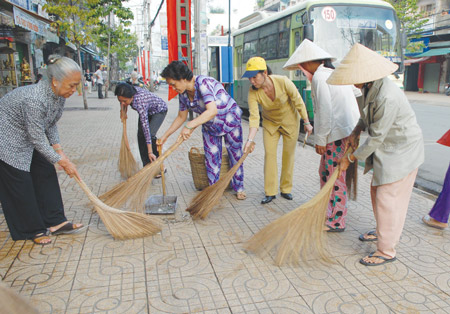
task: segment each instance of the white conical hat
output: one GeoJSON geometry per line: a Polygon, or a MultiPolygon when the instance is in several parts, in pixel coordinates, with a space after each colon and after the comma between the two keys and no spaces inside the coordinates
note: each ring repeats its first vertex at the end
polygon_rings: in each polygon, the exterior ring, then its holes
{"type": "Polygon", "coordinates": [[[320,47],[309,40],[305,39],[298,47],[283,67],[284,70],[299,70],[298,65],[305,62],[317,60],[330,59],[333,61],[337,60],[320,47]]]}
{"type": "Polygon", "coordinates": [[[398,65],[395,64],[374,51],[360,44],[355,44],[341,62],[339,66],[335,69],[326,82],[332,85],[346,85],[361,84],[374,81],[390,75],[398,69],[398,65]]]}

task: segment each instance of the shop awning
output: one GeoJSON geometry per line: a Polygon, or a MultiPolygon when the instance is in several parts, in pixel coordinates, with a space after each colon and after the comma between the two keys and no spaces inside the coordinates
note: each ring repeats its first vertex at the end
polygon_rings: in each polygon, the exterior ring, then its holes
{"type": "Polygon", "coordinates": [[[450,54],[450,48],[440,48],[436,49],[431,49],[417,56],[418,57],[427,57],[443,55],[450,54]]]}
{"type": "Polygon", "coordinates": [[[427,60],[431,58],[429,57],[423,57],[421,58],[416,58],[405,60],[404,61],[404,65],[407,66],[414,63],[419,63],[427,60]]]}
{"type": "Polygon", "coordinates": [[[93,56],[98,56],[98,53],[91,49],[90,48],[81,46],[80,49],[81,51],[91,54],[93,56]]]}

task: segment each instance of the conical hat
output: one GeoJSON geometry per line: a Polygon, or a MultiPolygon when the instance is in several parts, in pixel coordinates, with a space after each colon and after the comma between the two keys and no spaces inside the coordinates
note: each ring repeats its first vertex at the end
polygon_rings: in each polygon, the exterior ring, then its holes
{"type": "Polygon", "coordinates": [[[332,85],[346,85],[361,84],[374,81],[390,75],[398,69],[398,65],[393,63],[376,52],[360,44],[355,44],[341,62],[339,66],[335,69],[326,82],[332,85]]]}
{"type": "Polygon", "coordinates": [[[333,61],[337,59],[333,57],[324,50],[306,38],[298,47],[283,67],[284,70],[299,70],[298,65],[305,62],[317,60],[330,59],[333,61]]]}

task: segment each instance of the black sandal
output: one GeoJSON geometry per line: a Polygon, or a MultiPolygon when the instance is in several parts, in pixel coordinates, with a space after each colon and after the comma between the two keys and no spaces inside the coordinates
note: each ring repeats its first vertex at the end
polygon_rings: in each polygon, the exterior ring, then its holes
{"type": "Polygon", "coordinates": [[[362,234],[359,236],[359,240],[365,242],[371,242],[376,241],[378,240],[377,235],[375,229],[364,234],[362,234]],[[368,238],[365,236],[372,236],[376,238],[368,238]]]}

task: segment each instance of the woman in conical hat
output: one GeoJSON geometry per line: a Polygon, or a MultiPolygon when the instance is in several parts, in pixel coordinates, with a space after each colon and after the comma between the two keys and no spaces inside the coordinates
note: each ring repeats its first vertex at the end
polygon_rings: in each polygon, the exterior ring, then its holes
{"type": "Polygon", "coordinates": [[[405,220],[409,202],[418,168],[424,162],[424,150],[422,132],[416,120],[416,116],[404,94],[387,76],[393,73],[398,67],[377,53],[357,43],[344,58],[341,63],[327,80],[328,84],[343,85],[353,84],[362,90],[363,100],[360,110],[361,118],[350,136],[349,142],[355,150],[353,154],[340,160],[340,166],[343,171],[356,159],[365,160],[365,174],[373,168],[373,175],[371,187],[372,206],[377,225],[376,230],[365,233],[358,238],[362,241],[377,241],[377,251],[361,259],[360,263],[367,266],[375,266],[394,261],[397,257],[395,248],[400,238],[405,220]],[[358,149],[356,143],[362,130],[367,131],[367,139],[358,149]]]}
{"type": "MultiPolygon", "coordinates": [[[[319,171],[321,188],[337,168],[337,161],[341,159],[344,154],[348,139],[359,118],[359,114],[354,91],[357,91],[357,96],[361,95],[360,91],[352,86],[336,86],[327,84],[326,81],[333,71],[334,67],[331,62],[334,58],[321,48],[306,38],[296,50],[284,66],[284,70],[296,70],[301,69],[311,82],[311,91],[314,108],[314,124],[315,128],[314,139],[316,152],[321,156],[319,171]]],[[[346,171],[342,171],[337,179],[328,204],[327,218],[325,230],[329,232],[341,232],[345,230],[345,223],[347,212],[347,198],[346,171]]]]}
{"type": "Polygon", "coordinates": [[[265,196],[260,203],[266,204],[275,199],[278,192],[277,148],[280,137],[283,137],[282,167],[280,181],[280,196],[288,200],[292,200],[293,172],[295,157],[295,149],[298,137],[301,117],[304,122],[304,129],[309,135],[312,131],[305,105],[294,83],[285,76],[277,75],[272,75],[264,59],[260,57],[254,57],[247,60],[246,71],[242,77],[248,78],[251,84],[248,95],[249,117],[249,131],[248,140],[244,149],[249,149],[259,127],[260,119],[258,104],[262,107],[262,117],[263,137],[265,153],[264,170],[264,182],[265,196]]]}

